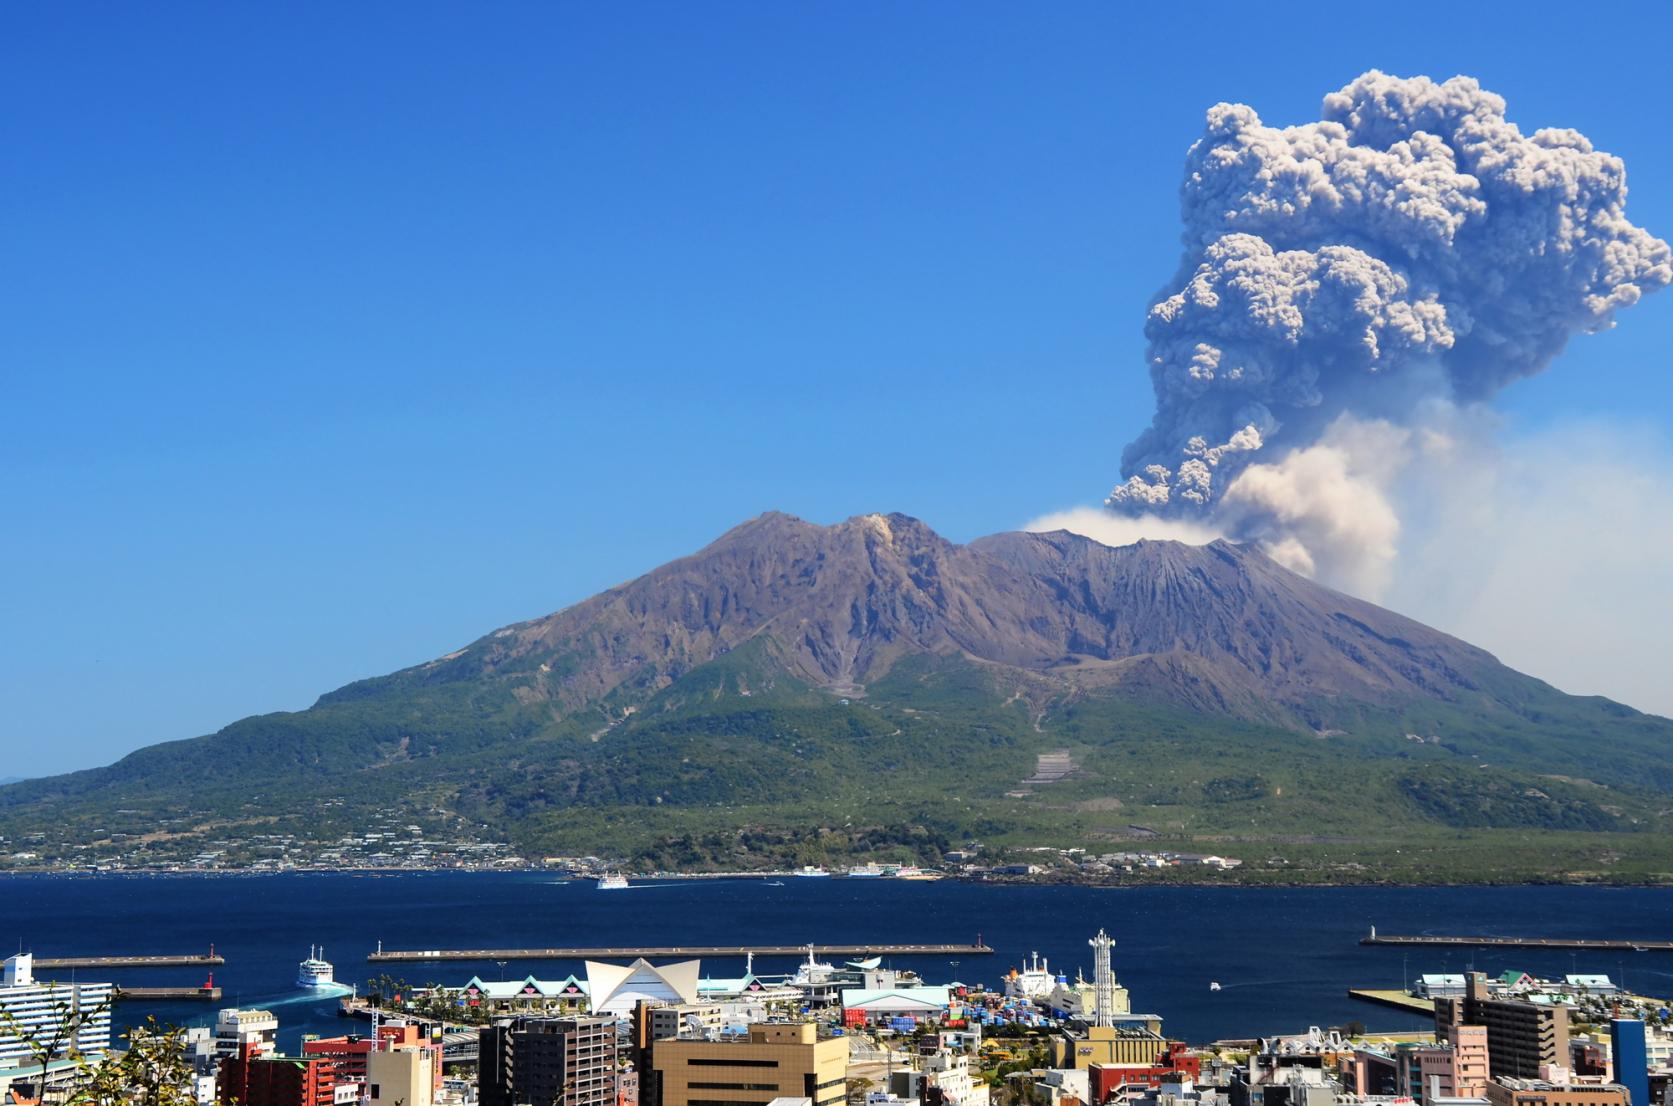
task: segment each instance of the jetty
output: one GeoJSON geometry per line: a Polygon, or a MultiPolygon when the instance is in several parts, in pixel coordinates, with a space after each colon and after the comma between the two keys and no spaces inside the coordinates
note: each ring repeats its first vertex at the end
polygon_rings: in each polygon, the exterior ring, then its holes
{"type": "Polygon", "coordinates": [[[1352,998],[1417,1014],[1432,1016],[1434,1012],[1434,1002],[1430,999],[1417,997],[1400,990],[1360,988],[1350,988],[1347,993],[1352,998]]]}
{"type": "Polygon", "coordinates": [[[990,955],[994,950],[979,940],[972,944],[854,944],[700,946],[588,947],[384,950],[381,946],[367,957],[368,962],[488,961],[506,960],[630,960],[639,958],[672,957],[800,956],[808,953],[844,956],[893,956],[990,955]]]}
{"type": "Polygon", "coordinates": [[[1673,951],[1673,940],[1571,938],[1445,935],[1381,935],[1373,927],[1369,935],[1360,939],[1360,945],[1480,947],[1505,947],[1539,949],[1570,949],[1636,951],[1673,951]]]}
{"type": "Polygon", "coordinates": [[[136,987],[118,985],[113,992],[113,998],[118,1001],[129,1000],[192,1000],[219,1001],[222,996],[222,989],[215,985],[206,985],[198,987],[136,987]]]}
{"type": "Polygon", "coordinates": [[[36,969],[65,969],[143,967],[210,967],[222,965],[226,961],[211,946],[207,954],[114,955],[81,957],[34,957],[33,964],[36,969]]]}

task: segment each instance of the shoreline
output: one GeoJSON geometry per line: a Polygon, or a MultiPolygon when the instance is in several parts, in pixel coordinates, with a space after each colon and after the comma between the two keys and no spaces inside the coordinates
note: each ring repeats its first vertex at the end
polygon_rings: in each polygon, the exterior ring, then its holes
{"type": "MultiPolygon", "coordinates": [[[[1217,878],[1184,877],[1160,879],[1106,881],[1012,876],[982,877],[950,875],[934,880],[859,879],[864,885],[941,883],[1001,887],[1054,887],[1113,890],[1158,888],[1285,889],[1372,888],[1594,887],[1601,889],[1673,889],[1673,879],[1585,879],[1535,876],[1447,880],[1354,879],[1329,880],[1248,879],[1222,875],[1217,878]]],[[[97,880],[127,879],[307,877],[338,875],[372,878],[443,875],[504,876],[550,875],[565,882],[587,883],[598,877],[590,875],[566,875],[556,870],[536,867],[417,867],[336,866],[330,867],[299,867],[279,870],[242,868],[129,869],[92,871],[83,869],[25,868],[0,870],[0,877],[97,880]]],[[[746,871],[631,875],[627,878],[642,883],[786,879],[796,876],[793,872],[746,871]]],[[[851,877],[832,874],[829,882],[842,882],[851,877]]]]}

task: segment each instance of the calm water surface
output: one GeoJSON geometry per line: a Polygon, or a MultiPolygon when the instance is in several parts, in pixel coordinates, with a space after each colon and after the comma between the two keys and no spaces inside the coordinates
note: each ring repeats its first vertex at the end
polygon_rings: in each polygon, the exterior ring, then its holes
{"type": "MultiPolygon", "coordinates": [[[[589,880],[562,884],[543,874],[418,873],[394,875],[302,874],[248,876],[0,877],[0,945],[17,942],[43,956],[204,951],[212,943],[228,962],[214,974],[228,1004],[265,1005],[279,1014],[286,1048],[303,1032],[342,1033],[350,1024],[335,1017],[335,1003],[294,987],[295,966],[312,944],[323,944],[341,982],[359,984],[386,969],[415,983],[582,974],[581,963],[528,961],[373,966],[364,960],[381,939],[386,948],[581,946],[617,945],[973,942],[979,935],[997,954],[961,958],[898,958],[933,983],[953,979],[997,985],[1001,974],[1037,950],[1058,970],[1092,972],[1087,939],[1103,926],[1116,938],[1115,969],[1138,1011],[1161,1014],[1166,1032],[1192,1041],[1287,1032],[1357,1019],[1378,1030],[1421,1025],[1423,1020],[1348,999],[1349,986],[1391,987],[1422,972],[1521,969],[1544,975],[1600,971],[1650,994],[1673,994],[1673,954],[1361,947],[1357,942],[1374,923],[1381,932],[1651,938],[1673,936],[1673,889],[1541,887],[1479,888],[1075,888],[787,878],[780,887],[752,879],[670,882],[600,893],[589,880]]],[[[180,1024],[204,1024],[214,1016],[207,1003],[123,1004],[119,1021],[137,1021],[148,1012],[180,1024]]],[[[100,973],[134,985],[192,985],[204,981],[196,969],[148,969],[100,973]]],[[[705,975],[739,976],[743,958],[705,960],[705,975]]],[[[795,960],[758,958],[757,972],[789,971],[795,960]]]]}

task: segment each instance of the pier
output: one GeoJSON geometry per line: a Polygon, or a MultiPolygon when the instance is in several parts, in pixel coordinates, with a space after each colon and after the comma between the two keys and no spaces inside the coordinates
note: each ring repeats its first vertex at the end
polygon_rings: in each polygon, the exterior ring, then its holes
{"type": "Polygon", "coordinates": [[[1432,1016],[1434,1012],[1434,1000],[1413,996],[1401,990],[1358,988],[1350,988],[1347,993],[1351,998],[1426,1016],[1432,1016]]]}
{"type": "Polygon", "coordinates": [[[118,986],[113,992],[113,998],[118,1001],[129,1000],[192,1000],[219,1001],[222,996],[222,989],[218,986],[209,985],[198,987],[138,987],[118,986]]]}
{"type": "Polygon", "coordinates": [[[63,969],[143,967],[211,967],[225,964],[225,958],[215,953],[212,945],[208,954],[123,955],[80,957],[34,957],[33,964],[36,969],[63,969]]]}
{"type": "Polygon", "coordinates": [[[560,948],[388,950],[380,948],[366,957],[368,962],[493,961],[500,960],[616,960],[659,957],[698,957],[799,956],[809,953],[842,956],[952,956],[993,954],[993,948],[979,942],[973,944],[765,945],[719,946],[578,947],[560,948]]]}
{"type": "Polygon", "coordinates": [[[1606,939],[1479,936],[1415,935],[1378,935],[1374,928],[1370,934],[1359,941],[1361,945],[1441,946],[1462,947],[1497,947],[1634,951],[1673,951],[1673,940],[1630,940],[1606,939]]]}

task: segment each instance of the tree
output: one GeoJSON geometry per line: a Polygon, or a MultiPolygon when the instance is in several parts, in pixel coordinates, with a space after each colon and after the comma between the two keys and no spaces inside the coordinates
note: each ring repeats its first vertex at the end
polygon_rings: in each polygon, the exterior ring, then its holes
{"type": "Polygon", "coordinates": [[[28,1052],[31,1066],[40,1066],[39,1092],[44,1100],[53,1061],[64,1059],[75,1061],[76,1073],[72,1087],[58,1101],[64,1106],[196,1106],[192,1067],[187,1057],[183,1031],[148,1017],[145,1024],[121,1035],[129,1047],[89,1056],[75,1048],[80,1032],[88,1023],[108,1013],[113,1001],[111,997],[88,1007],[61,999],[52,1003],[53,1030],[45,1036],[22,1024],[10,1011],[0,1010],[0,1030],[18,1039],[28,1052]]]}

